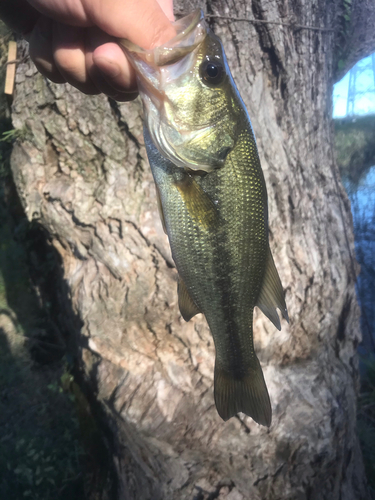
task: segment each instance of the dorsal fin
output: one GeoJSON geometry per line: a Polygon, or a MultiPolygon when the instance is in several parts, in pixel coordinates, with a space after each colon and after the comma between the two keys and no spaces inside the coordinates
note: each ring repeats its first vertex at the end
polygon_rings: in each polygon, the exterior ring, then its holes
{"type": "Polygon", "coordinates": [[[256,304],[261,310],[270,320],[274,324],[278,330],[281,330],[280,320],[276,309],[279,308],[283,317],[289,322],[289,319],[282,286],[278,273],[276,269],[270,248],[268,246],[266,268],[262,286],[258,299],[257,304],[256,304]]]}
{"type": "Polygon", "coordinates": [[[194,302],[191,298],[185,284],[179,276],[178,287],[178,299],[179,307],[181,314],[185,321],[189,321],[192,317],[201,312],[194,302]]]}

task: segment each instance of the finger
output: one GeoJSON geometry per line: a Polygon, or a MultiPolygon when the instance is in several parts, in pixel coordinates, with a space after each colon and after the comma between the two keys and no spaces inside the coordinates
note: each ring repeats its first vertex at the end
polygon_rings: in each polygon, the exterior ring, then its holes
{"type": "Polygon", "coordinates": [[[86,94],[97,94],[99,91],[91,80],[86,68],[85,45],[85,30],[81,28],[65,25],[55,22],[53,28],[53,41],[52,45],[53,49],[54,61],[59,72],[66,80],[66,81],[86,94]]]}
{"type": "MultiPolygon", "coordinates": [[[[156,0],[86,0],[81,0],[83,6],[87,15],[91,22],[99,27],[108,34],[118,38],[126,38],[145,49],[149,49],[161,44],[171,39],[176,34],[175,30],[163,9],[156,0]]],[[[163,6],[171,14],[167,0],[163,0],[163,6]]]]}
{"type": "Polygon", "coordinates": [[[54,60],[52,46],[52,29],[53,21],[43,16],[41,16],[29,35],[29,50],[30,56],[39,71],[50,80],[56,83],[63,83],[66,81],[59,71],[54,60]]]}
{"type": "Polygon", "coordinates": [[[138,92],[121,92],[117,93],[116,95],[116,93],[111,96],[110,97],[117,101],[122,102],[129,102],[136,99],[138,96],[139,95],[138,92]]]}
{"type": "Polygon", "coordinates": [[[123,51],[117,43],[107,43],[98,47],[97,47],[93,53],[93,62],[98,69],[110,85],[119,90],[132,91],[136,91],[137,89],[136,76],[134,70],[130,64],[123,51]]]}
{"type": "Polygon", "coordinates": [[[134,99],[137,94],[137,90],[135,78],[133,71],[128,64],[127,60],[119,46],[112,42],[112,37],[95,27],[86,29],[86,69],[96,87],[102,92],[112,97],[117,100],[125,101],[134,99]],[[98,51],[99,55],[99,65],[97,65],[94,56],[98,51]],[[127,69],[132,71],[129,75],[127,69]]]}

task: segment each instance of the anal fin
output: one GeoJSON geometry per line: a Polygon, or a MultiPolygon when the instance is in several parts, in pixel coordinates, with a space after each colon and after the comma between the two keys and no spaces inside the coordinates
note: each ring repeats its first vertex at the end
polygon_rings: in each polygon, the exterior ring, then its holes
{"type": "Polygon", "coordinates": [[[279,308],[283,317],[289,322],[289,319],[282,286],[272,255],[270,248],[268,247],[267,259],[266,264],[266,268],[261,290],[256,304],[261,310],[270,320],[274,324],[278,330],[281,330],[280,320],[276,309],[279,308]]]}
{"type": "Polygon", "coordinates": [[[225,421],[234,416],[239,412],[242,412],[249,416],[257,423],[268,427],[271,425],[272,417],[272,409],[268,392],[261,367],[258,358],[254,356],[252,365],[247,372],[242,378],[236,378],[229,372],[221,368],[216,359],[215,368],[214,395],[217,410],[221,418],[225,421]]]}
{"type": "Polygon", "coordinates": [[[179,307],[181,314],[185,321],[189,321],[192,317],[201,312],[194,302],[191,298],[185,284],[181,278],[179,278],[178,285],[178,299],[179,307]]]}

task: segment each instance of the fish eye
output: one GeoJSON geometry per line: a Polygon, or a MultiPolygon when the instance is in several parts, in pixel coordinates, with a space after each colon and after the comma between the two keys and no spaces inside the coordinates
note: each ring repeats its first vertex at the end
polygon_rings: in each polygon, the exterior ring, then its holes
{"type": "Polygon", "coordinates": [[[200,68],[200,74],[203,82],[209,85],[217,85],[222,82],[225,75],[225,72],[223,66],[220,61],[210,59],[206,59],[201,63],[200,68]]]}

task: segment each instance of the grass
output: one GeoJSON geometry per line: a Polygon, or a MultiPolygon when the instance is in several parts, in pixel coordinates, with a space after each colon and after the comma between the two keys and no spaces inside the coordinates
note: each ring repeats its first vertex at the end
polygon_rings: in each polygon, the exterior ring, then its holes
{"type": "Polygon", "coordinates": [[[62,499],[68,496],[73,499],[85,499],[83,464],[85,453],[81,443],[79,425],[72,402],[67,394],[55,389],[60,386],[56,369],[47,368],[37,369],[28,360],[20,344],[11,354],[2,335],[2,352],[0,358],[0,387],[1,397],[0,412],[1,416],[0,425],[2,437],[0,441],[0,468],[2,472],[0,482],[0,497],[9,500],[28,498],[35,500],[62,499]]]}

